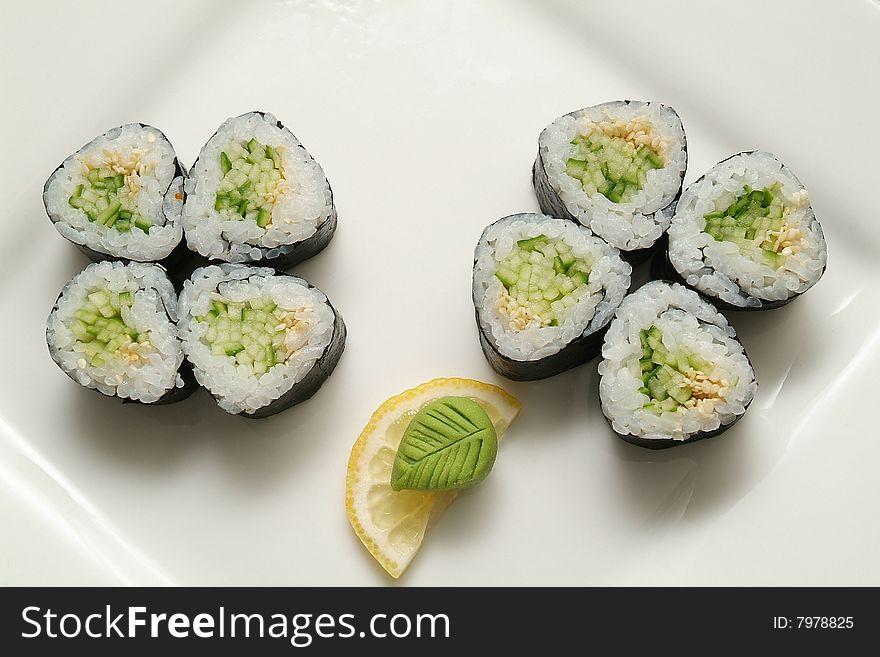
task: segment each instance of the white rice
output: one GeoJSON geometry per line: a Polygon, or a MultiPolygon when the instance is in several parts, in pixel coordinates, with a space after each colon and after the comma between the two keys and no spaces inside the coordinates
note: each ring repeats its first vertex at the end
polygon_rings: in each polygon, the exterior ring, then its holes
{"type": "Polygon", "coordinates": [[[757,389],[754,372],[733,329],[724,317],[710,304],[683,286],[659,281],[651,281],[624,299],[617,310],[606,336],[602,351],[603,359],[598,369],[601,376],[599,390],[603,413],[611,420],[613,428],[618,434],[630,434],[639,438],[685,440],[698,432],[709,432],[731,423],[744,412],[757,389]],[[654,324],[661,330],[664,346],[673,351],[683,347],[715,366],[713,378],[726,380],[730,385],[721,399],[708,414],[706,407],[690,408],[679,407],[677,411],[658,414],[642,407],[651,400],[639,390],[643,385],[639,360],[643,356],[639,331],[648,329],[654,324]]]}
{"type": "Polygon", "coordinates": [[[625,251],[651,247],[669,225],[671,217],[670,205],[678,194],[687,164],[687,156],[685,134],[679,117],[672,109],[655,102],[617,101],[586,108],[558,118],[543,131],[539,138],[539,151],[550,185],[573,217],[612,245],[625,251]],[[571,140],[577,136],[587,134],[596,123],[610,119],[619,119],[626,122],[642,117],[653,125],[653,133],[665,145],[660,152],[665,160],[664,168],[648,170],[646,184],[629,202],[613,203],[600,193],[588,195],[579,181],[566,173],[566,163],[571,155],[571,140]]]}
{"type": "Polygon", "coordinates": [[[202,149],[186,183],[187,197],[183,213],[184,231],[189,247],[206,257],[233,262],[246,262],[273,258],[290,251],[293,245],[312,236],[333,211],[331,189],[322,169],[290,131],[277,125],[274,115],[252,112],[225,121],[202,149]],[[217,192],[223,176],[219,157],[233,140],[246,142],[253,138],[265,146],[272,146],[280,155],[284,177],[290,189],[275,203],[270,224],[262,229],[254,220],[228,220],[214,209],[217,192]]]}
{"type": "Polygon", "coordinates": [[[509,358],[526,361],[540,360],[561,350],[573,340],[583,335],[594,333],[610,321],[615,309],[624,297],[630,284],[631,266],[620,258],[619,251],[597,238],[587,229],[572,222],[539,214],[519,214],[506,217],[488,227],[482,235],[476,248],[473,281],[473,297],[479,312],[479,321],[485,335],[490,336],[498,352],[509,358]],[[500,280],[495,276],[499,263],[512,254],[517,247],[517,241],[540,235],[562,240],[572,248],[572,254],[579,259],[588,256],[593,260],[586,291],[559,326],[541,326],[531,325],[521,331],[510,327],[510,319],[498,309],[496,302],[505,290],[500,280]]]}
{"type": "Polygon", "coordinates": [[[254,412],[278,399],[306,376],[323,354],[333,338],[335,314],[324,294],[301,279],[290,276],[279,276],[271,269],[229,264],[199,268],[185,284],[179,302],[180,313],[179,332],[187,356],[192,363],[197,380],[213,394],[220,406],[229,413],[254,412]],[[242,302],[257,298],[270,298],[281,309],[291,311],[304,310],[309,323],[307,343],[284,362],[277,364],[260,376],[255,375],[252,369],[236,364],[234,356],[214,355],[205,339],[207,324],[196,320],[195,316],[204,316],[210,308],[214,292],[231,301],[242,302]]]}
{"type": "Polygon", "coordinates": [[[669,232],[669,260],[688,284],[705,293],[738,307],[760,307],[764,302],[785,300],[810,288],[820,278],[827,261],[826,242],[809,202],[807,193],[800,181],[769,152],[756,152],[737,155],[715,166],[702,178],[687,188],[679,201],[669,232]],[[786,258],[783,266],[776,270],[741,253],[737,243],[716,240],[704,232],[706,225],[704,215],[715,210],[715,201],[720,198],[731,203],[747,183],[754,189],[769,187],[780,182],[786,208],[785,223],[801,231],[803,237],[796,252],[786,258]]]}
{"type": "Polygon", "coordinates": [[[97,138],[66,159],[47,181],[43,194],[46,210],[59,233],[70,241],[111,256],[137,261],[156,261],[167,257],[181,240],[183,233],[180,218],[183,205],[183,177],[176,177],[176,157],[173,147],[161,132],[153,127],[136,124],[128,124],[113,129],[97,138]],[[137,207],[140,214],[153,223],[148,232],[135,228],[125,232],[90,221],[83,210],[70,206],[69,200],[80,183],[88,187],[86,162],[91,168],[106,166],[108,156],[115,153],[130,154],[134,149],[141,150],[140,159],[144,166],[144,173],[138,177],[137,207]]]}
{"type": "Polygon", "coordinates": [[[82,385],[106,394],[148,403],[156,402],[167,392],[185,384],[177,372],[183,360],[183,353],[174,322],[177,318],[177,304],[175,291],[163,269],[157,265],[105,261],[89,265],[66,284],[47,322],[47,340],[52,358],[69,375],[82,385]],[[126,324],[141,333],[149,333],[150,350],[142,353],[143,364],[131,365],[126,358],[110,358],[101,366],[89,365],[81,353],[72,350],[77,340],[69,327],[74,321],[74,315],[87,301],[87,296],[99,290],[132,293],[133,301],[130,309],[123,309],[123,318],[126,324]]]}

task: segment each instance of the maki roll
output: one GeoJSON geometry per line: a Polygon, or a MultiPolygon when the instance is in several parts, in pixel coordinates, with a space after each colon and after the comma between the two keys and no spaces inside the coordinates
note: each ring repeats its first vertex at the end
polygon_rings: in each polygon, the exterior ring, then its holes
{"type": "Polygon", "coordinates": [[[106,261],[89,265],[64,286],[48,319],[46,336],[51,357],[68,376],[81,385],[122,400],[147,404],[176,402],[190,395],[197,386],[183,352],[174,322],[177,318],[177,299],[175,291],[163,268],[155,264],[110,262],[106,261]]]}
{"type": "Polygon", "coordinates": [[[624,299],[617,310],[602,347],[603,360],[599,366],[600,380],[599,391],[602,410],[611,427],[622,439],[637,445],[656,449],[670,447],[717,435],[731,427],[745,412],[757,389],[754,371],[734,330],[716,309],[694,292],[680,285],[652,280],[624,299]]]}
{"type": "Polygon", "coordinates": [[[187,198],[183,212],[183,222],[187,243],[191,249],[209,259],[240,263],[254,263],[285,269],[313,256],[328,244],[334,233],[337,221],[332,192],[322,169],[292,133],[272,115],[264,112],[251,112],[225,121],[202,149],[186,183],[187,198]]]}
{"type": "Polygon", "coordinates": [[[680,194],[687,163],[687,149],[685,133],[679,116],[672,108],[655,102],[619,101],[605,103],[566,114],[553,122],[540,134],[538,153],[533,169],[533,183],[541,210],[546,214],[579,222],[622,252],[623,257],[633,264],[644,261],[669,224],[675,202],[680,194]]]}
{"type": "Polygon", "coordinates": [[[538,214],[525,213],[505,217],[485,228],[476,248],[472,292],[481,346],[490,365],[501,375],[518,380],[542,379],[584,363],[598,355],[604,333],[615,309],[624,297],[630,285],[631,266],[620,257],[618,250],[595,236],[586,228],[575,223],[538,214]]]}
{"type": "Polygon", "coordinates": [[[140,123],[131,123],[113,129],[91,141],[61,163],[45,183],[42,197],[47,214],[60,234],[76,245],[92,260],[118,259],[128,261],[159,262],[172,267],[187,255],[182,242],[183,233],[180,218],[183,206],[184,174],[171,143],[159,129],[140,123]]]}
{"type": "Polygon", "coordinates": [[[813,286],[824,273],[827,260],[827,248],[822,229],[810,205],[808,193],[794,174],[770,153],[756,151],[736,155],[720,163],[687,188],[679,202],[668,233],[668,253],[656,255],[654,266],[655,275],[680,281],[701,293],[723,309],[759,310],[784,305],[813,286]]]}
{"type": "Polygon", "coordinates": [[[344,349],[346,329],[342,319],[322,292],[302,279],[269,269],[225,263],[197,269],[184,285],[180,298],[180,319],[178,327],[185,352],[194,369],[197,380],[210,391],[222,409],[230,413],[255,418],[267,417],[308,399],[316,392],[333,371],[344,349]]]}

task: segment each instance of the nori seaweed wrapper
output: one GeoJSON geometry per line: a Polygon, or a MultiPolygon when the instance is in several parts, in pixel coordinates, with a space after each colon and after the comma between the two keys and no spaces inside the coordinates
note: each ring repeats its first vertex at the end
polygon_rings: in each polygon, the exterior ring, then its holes
{"type": "Polygon", "coordinates": [[[544,379],[558,374],[593,360],[600,354],[604,336],[608,328],[610,321],[593,333],[581,336],[571,341],[561,350],[542,359],[530,361],[512,359],[499,353],[491,341],[485,334],[479,320],[479,309],[475,313],[481,348],[491,367],[499,374],[512,380],[527,381],[544,379]]]}

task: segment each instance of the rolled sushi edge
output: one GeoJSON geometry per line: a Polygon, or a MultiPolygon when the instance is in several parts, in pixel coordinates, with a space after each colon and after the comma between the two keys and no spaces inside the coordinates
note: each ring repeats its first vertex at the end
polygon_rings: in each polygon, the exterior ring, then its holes
{"type": "Polygon", "coordinates": [[[214,264],[226,262],[266,267],[282,270],[289,269],[315,255],[328,246],[334,235],[337,228],[338,220],[333,191],[322,166],[299,140],[296,135],[271,113],[260,110],[253,110],[226,120],[212,135],[206,142],[189,171],[188,178],[189,195],[193,193],[195,178],[205,150],[227,125],[253,114],[259,116],[270,125],[280,130],[292,139],[295,146],[320,173],[328,193],[327,214],[316,226],[314,232],[307,237],[292,242],[269,247],[260,245],[248,244],[251,249],[259,252],[259,257],[232,256],[227,253],[232,242],[228,242],[223,254],[206,249],[190,234],[193,228],[187,229],[187,223],[195,224],[184,216],[184,241],[192,251],[198,254],[208,262],[214,264]]]}
{"type": "MultiPolygon", "coordinates": [[[[754,399],[757,388],[757,382],[751,361],[735,330],[713,304],[695,292],[673,281],[665,280],[654,280],[646,283],[630,297],[638,295],[641,290],[650,291],[651,287],[664,286],[670,288],[682,301],[678,304],[670,304],[662,308],[651,322],[652,326],[669,310],[687,314],[697,319],[698,326],[712,334],[715,342],[721,339],[728,347],[724,357],[730,359],[726,365],[740,379],[745,375],[744,387],[738,379],[732,386],[734,394],[738,389],[740,394],[732,397],[733,406],[724,410],[717,427],[687,432],[682,438],[669,435],[665,437],[640,435],[632,431],[623,432],[614,427],[615,420],[620,420],[628,384],[619,382],[617,373],[627,369],[629,356],[614,369],[614,361],[608,354],[619,354],[622,348],[619,343],[621,330],[628,336],[634,329],[628,324],[640,315],[630,311],[629,306],[638,302],[634,298],[621,305],[619,312],[627,313],[628,319],[624,322],[617,313],[606,335],[602,350],[604,357],[599,366],[600,407],[607,423],[617,437],[631,444],[652,449],[665,449],[721,435],[742,418],[754,399]],[[614,373],[617,388],[616,397],[606,385],[604,379],[614,373]],[[730,419],[725,423],[723,419],[726,414],[730,419]],[[689,300],[682,292],[692,296],[689,300]],[[742,410],[734,410],[740,404],[742,410]],[[609,344],[609,339],[618,341],[609,344]],[[732,344],[737,346],[730,352],[732,344]]],[[[642,422],[633,414],[627,424],[635,423],[644,428],[642,422]]],[[[663,413],[681,420],[677,413],[663,413]]],[[[644,306],[650,303],[650,297],[639,305],[644,306]]]]}
{"type": "MultiPolygon", "coordinates": [[[[783,299],[766,299],[748,293],[738,284],[706,264],[705,269],[711,271],[736,287],[742,299],[742,304],[733,303],[722,298],[713,292],[691,284],[679,271],[670,258],[671,247],[669,230],[662,237],[662,243],[658,243],[650,265],[652,278],[663,278],[674,281],[694,291],[721,310],[730,311],[758,311],[778,308],[786,305],[803,295],[819,282],[827,269],[827,244],[821,224],[812,208],[812,204],[807,204],[806,209],[810,218],[810,226],[818,235],[822,265],[818,274],[803,290],[795,291],[783,299]]],[[[795,181],[802,190],[806,188],[792,171],[772,153],[754,149],[736,153],[718,162],[680,193],[686,193],[705,180],[708,175],[723,165],[738,157],[754,155],[767,155],[781,165],[780,171],[795,181]]],[[[676,216],[674,209],[672,218],[675,222],[676,216]]]]}
{"type": "MultiPolygon", "coordinates": [[[[280,270],[237,263],[220,263],[207,266],[194,272],[190,280],[194,286],[202,278],[205,284],[197,288],[185,286],[181,296],[180,330],[187,359],[195,371],[196,378],[225,412],[251,418],[264,418],[278,413],[313,396],[334,370],[343,352],[347,333],[342,316],[324,293],[306,280],[280,270]],[[259,390],[273,391],[260,385],[260,377],[254,378],[256,370],[244,374],[240,384],[218,385],[218,377],[225,365],[190,345],[196,334],[190,335],[192,322],[204,319],[194,317],[194,302],[209,289],[212,296],[221,284],[238,283],[254,284],[253,276],[260,278],[257,289],[266,294],[266,285],[271,285],[270,279],[289,280],[297,288],[301,288],[309,294],[304,302],[302,292],[292,294],[306,305],[316,303],[324,307],[315,317],[315,324],[309,326],[307,331],[319,330],[326,336],[328,329],[331,337],[318,340],[323,345],[319,356],[315,357],[313,344],[308,338],[298,349],[313,349],[313,355],[291,364],[301,372],[293,376],[286,370],[281,373],[281,379],[272,384],[278,388],[278,394],[266,402],[267,394],[259,390]],[[264,403],[248,411],[248,399],[253,403],[260,398],[264,403]],[[285,389],[285,378],[288,382],[296,376],[302,377],[289,384],[285,389]]],[[[245,294],[244,304],[255,298],[245,294]]],[[[295,311],[288,308],[287,313],[292,315],[295,311]]],[[[241,321],[248,321],[243,312],[241,321]]],[[[270,365],[268,371],[272,373],[274,366],[270,365]]]]}
{"type": "Polygon", "coordinates": [[[678,179],[676,191],[668,203],[654,213],[663,217],[661,234],[649,245],[642,247],[627,248],[623,245],[612,242],[592,225],[592,218],[588,223],[584,223],[581,217],[573,215],[567,208],[558,191],[550,181],[541,146],[543,135],[550,126],[544,129],[539,137],[538,151],[532,169],[532,184],[541,210],[544,214],[577,222],[591,229],[595,234],[620,250],[622,256],[626,261],[635,266],[647,260],[657,249],[657,241],[666,232],[678,201],[683,191],[683,183],[687,167],[688,153],[686,132],[677,111],[673,107],[661,103],[629,100],[613,101],[572,111],[555,119],[551,125],[565,117],[578,117],[583,111],[604,106],[627,106],[633,104],[654,104],[663,110],[667,110],[674,114],[681,128],[681,148],[684,159],[684,165],[678,179]]]}
{"type": "MultiPolygon", "coordinates": [[[[167,388],[164,394],[153,401],[146,401],[139,398],[121,396],[115,392],[111,394],[94,385],[88,385],[79,380],[63,361],[56,334],[59,328],[57,324],[53,329],[53,322],[59,313],[62,297],[78,283],[81,276],[88,270],[92,270],[106,264],[114,268],[118,266],[139,268],[148,267],[161,271],[168,283],[163,290],[153,287],[138,288],[155,290],[159,296],[159,305],[162,315],[174,329],[173,334],[176,340],[176,295],[164,267],[156,263],[124,263],[117,261],[103,261],[90,264],[67,282],[56,298],[48,317],[45,335],[48,352],[53,361],[66,376],[83,387],[94,391],[103,397],[114,398],[124,404],[163,405],[175,403],[189,397],[198,386],[190,366],[183,354],[182,346],[178,342],[180,361],[172,387],[167,388]]],[[[63,323],[64,319],[58,318],[56,323],[63,323]]]]}
{"type": "Polygon", "coordinates": [[[124,262],[158,263],[171,272],[187,254],[180,216],[185,199],[185,188],[186,170],[181,163],[172,143],[164,132],[152,125],[140,122],[134,122],[115,127],[97,136],[66,157],[52,172],[44,183],[41,196],[46,214],[61,236],[76,247],[93,262],[106,260],[124,262]],[[47,197],[51,185],[69,162],[100,139],[105,138],[112,133],[133,126],[146,130],[155,131],[170,148],[173,154],[172,164],[173,172],[168,186],[160,191],[162,198],[161,210],[165,223],[160,229],[171,228],[177,235],[172,235],[166,246],[149,255],[141,253],[120,253],[109,247],[104,248],[80,232],[76,234],[83,239],[75,239],[71,232],[75,229],[65,230],[59,228],[59,224],[69,226],[64,217],[50,208],[50,202],[47,197]],[[176,193],[180,198],[173,198],[176,193]]]}
{"type": "Polygon", "coordinates": [[[518,213],[501,218],[485,228],[479,239],[472,270],[473,280],[471,295],[481,348],[491,367],[498,373],[513,380],[536,380],[550,377],[588,362],[600,354],[604,334],[613,319],[613,309],[623,299],[632,283],[630,266],[620,256],[619,251],[596,236],[587,228],[576,222],[568,223],[559,218],[531,213],[518,213]],[[590,245],[590,254],[617,260],[616,268],[606,272],[606,276],[611,277],[600,289],[604,295],[590,310],[590,315],[584,317],[583,330],[550,354],[539,358],[530,358],[523,354],[519,357],[502,353],[493,336],[487,333],[487,325],[491,324],[491,320],[483,317],[485,310],[480,292],[490,292],[479,281],[486,277],[480,265],[486,256],[485,249],[495,252],[489,245],[489,236],[493,231],[497,232],[493,239],[500,239],[508,223],[514,230],[518,220],[523,222],[520,232],[529,226],[527,233],[540,232],[541,236],[547,231],[541,228],[542,222],[564,228],[555,238],[568,242],[573,239],[583,240],[590,245]],[[603,318],[596,324],[596,314],[601,306],[605,306],[603,318]],[[618,281],[624,284],[623,289],[609,292],[609,285],[617,287],[618,281]]]}

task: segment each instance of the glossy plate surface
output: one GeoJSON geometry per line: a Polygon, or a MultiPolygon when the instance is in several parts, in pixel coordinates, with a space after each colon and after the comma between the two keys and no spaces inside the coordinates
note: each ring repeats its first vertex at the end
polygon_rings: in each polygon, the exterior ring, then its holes
{"type": "Polygon", "coordinates": [[[4,208],[0,231],[0,341],[4,346],[0,402],[0,583],[389,584],[348,525],[343,504],[345,467],[352,443],[382,400],[436,376],[464,376],[501,384],[524,405],[489,480],[457,501],[429,536],[401,584],[879,584],[877,372],[880,361],[880,240],[877,229],[880,6],[874,2],[621,3],[442,1],[165,2],[15,3],[2,9],[4,157],[0,161],[4,208]],[[596,362],[536,383],[510,383],[494,375],[480,353],[470,297],[471,253],[484,226],[509,213],[537,210],[529,177],[539,131],[556,116],[580,107],[620,98],[655,99],[676,107],[687,130],[690,154],[687,183],[731,153],[757,148],[773,151],[805,182],[829,243],[829,270],[804,298],[780,310],[731,317],[757,371],[760,389],[747,417],[724,437],[658,453],[627,445],[611,434],[598,407],[596,362]],[[338,369],[313,400],[271,419],[255,421],[224,415],[204,392],[169,408],[124,407],[72,384],[50,361],[44,341],[45,318],[61,286],[87,262],[52,229],[40,202],[41,184],[63,158],[109,127],[132,121],[151,123],[166,132],[187,166],[224,118],[253,109],[272,110],[323,165],[336,195],[340,227],[328,250],[293,270],[324,290],[346,319],[350,339],[338,369]]]}

